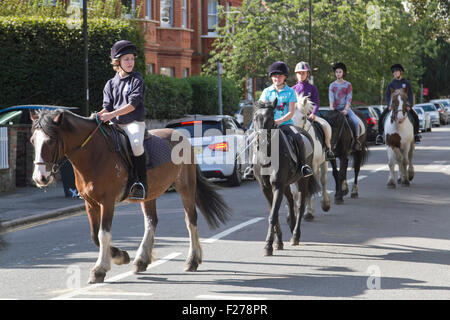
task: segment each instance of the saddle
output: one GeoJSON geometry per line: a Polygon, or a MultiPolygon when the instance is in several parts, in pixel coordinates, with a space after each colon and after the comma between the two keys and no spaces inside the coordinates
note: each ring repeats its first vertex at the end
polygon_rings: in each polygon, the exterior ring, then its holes
{"type": "MultiPolygon", "coordinates": [[[[352,132],[352,137],[353,139],[356,135],[356,130],[355,126],[353,122],[347,114],[345,117],[346,121],[350,128],[352,132]]],[[[357,137],[355,138],[358,138],[364,134],[365,134],[365,126],[361,118],[357,117],[358,119],[358,123],[360,131],[360,135],[357,137]]]]}
{"type": "MultiPolygon", "coordinates": [[[[131,158],[133,155],[130,142],[125,131],[116,124],[112,123],[113,124],[103,124],[101,127],[103,130],[106,142],[110,151],[117,153],[123,165],[128,172],[128,180],[126,190],[129,190],[132,184],[136,181],[137,175],[131,158]]],[[[144,139],[144,147],[146,155],[146,168],[151,169],[168,162],[171,161],[171,148],[167,141],[157,136],[152,134],[147,130],[145,130],[144,139]]],[[[121,200],[122,201],[128,197],[128,191],[126,191],[121,200]]]]}
{"type": "Polygon", "coordinates": [[[312,121],[311,124],[314,130],[316,137],[322,145],[323,149],[324,148],[326,147],[325,140],[325,133],[321,124],[315,121],[312,121]]]}
{"type": "Polygon", "coordinates": [[[310,135],[305,130],[298,127],[292,126],[281,126],[280,131],[281,139],[283,139],[288,150],[287,150],[293,163],[290,174],[295,175],[301,168],[299,160],[304,149],[304,158],[306,163],[311,163],[313,155],[313,141],[310,135]]]}

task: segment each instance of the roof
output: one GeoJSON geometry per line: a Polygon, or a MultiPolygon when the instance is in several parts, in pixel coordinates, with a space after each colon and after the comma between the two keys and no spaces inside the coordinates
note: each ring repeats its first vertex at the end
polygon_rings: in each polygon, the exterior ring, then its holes
{"type": "Polygon", "coordinates": [[[20,106],[16,106],[8,107],[4,109],[0,109],[0,113],[2,113],[17,110],[30,110],[49,109],[64,109],[68,110],[75,109],[79,109],[76,107],[66,107],[62,106],[44,105],[18,105],[20,106]]]}

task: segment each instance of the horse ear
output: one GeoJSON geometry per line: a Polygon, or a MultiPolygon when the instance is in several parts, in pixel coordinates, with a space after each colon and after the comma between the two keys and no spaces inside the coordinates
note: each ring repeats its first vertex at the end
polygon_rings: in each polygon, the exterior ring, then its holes
{"type": "Polygon", "coordinates": [[[275,109],[276,108],[278,103],[278,99],[276,97],[272,104],[273,109],[275,109]]]}
{"type": "Polygon", "coordinates": [[[53,122],[54,122],[59,125],[59,123],[60,125],[63,117],[62,114],[64,113],[60,112],[53,118],[53,122]]]}
{"type": "Polygon", "coordinates": [[[38,115],[34,110],[30,110],[30,112],[29,110],[30,118],[32,121],[36,121],[38,119],[38,115]]]}

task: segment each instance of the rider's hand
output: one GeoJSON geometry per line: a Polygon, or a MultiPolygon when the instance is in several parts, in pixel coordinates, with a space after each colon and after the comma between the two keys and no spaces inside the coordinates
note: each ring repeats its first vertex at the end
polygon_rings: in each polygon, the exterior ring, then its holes
{"type": "Polygon", "coordinates": [[[348,112],[347,109],[344,108],[342,111],[343,114],[346,115],[347,115],[348,112]]]}
{"type": "Polygon", "coordinates": [[[278,120],[274,120],[274,122],[275,126],[279,126],[282,122],[283,121],[278,120]]]}
{"type": "Polygon", "coordinates": [[[311,121],[315,121],[316,117],[316,115],[311,113],[308,117],[311,121]]]}
{"type": "Polygon", "coordinates": [[[104,113],[100,115],[99,116],[101,121],[106,122],[114,118],[114,115],[110,115],[112,114],[108,112],[104,113]]]}

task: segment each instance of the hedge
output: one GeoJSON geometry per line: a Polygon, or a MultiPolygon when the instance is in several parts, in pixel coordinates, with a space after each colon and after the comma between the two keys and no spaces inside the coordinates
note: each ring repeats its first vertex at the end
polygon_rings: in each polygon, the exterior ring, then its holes
{"type": "MultiPolygon", "coordinates": [[[[193,103],[192,112],[202,114],[216,114],[219,112],[218,97],[218,83],[216,77],[198,76],[185,78],[191,86],[193,91],[193,95],[192,99],[193,103]]],[[[239,97],[239,93],[237,88],[235,82],[229,79],[221,79],[222,89],[222,104],[223,114],[232,114],[238,109],[239,97]]]]}
{"type": "MultiPolygon", "coordinates": [[[[84,43],[81,26],[73,28],[66,18],[22,17],[0,17],[0,53],[6,73],[0,80],[0,108],[22,104],[47,104],[77,107],[83,110],[85,102],[84,81],[84,43]]],[[[217,78],[196,76],[180,79],[151,74],[144,76],[147,88],[145,104],[148,111],[148,117],[155,119],[172,119],[188,114],[218,114],[217,78]]],[[[88,21],[89,57],[89,84],[90,112],[101,110],[104,84],[115,75],[110,63],[110,49],[113,43],[120,39],[128,39],[137,45],[138,51],[135,70],[145,75],[144,40],[140,30],[128,20],[98,18],[88,21]]],[[[239,94],[234,81],[222,79],[223,114],[231,114],[238,108],[239,94]]]]}
{"type": "MultiPolygon", "coordinates": [[[[79,107],[82,111],[85,102],[84,81],[84,42],[82,34],[82,26],[72,27],[65,18],[25,17],[9,17],[0,17],[0,53],[6,73],[0,80],[0,107],[22,104],[50,104],[79,107]]],[[[90,111],[98,111],[102,107],[103,89],[106,81],[114,76],[114,72],[110,65],[110,49],[113,43],[120,39],[128,39],[134,42],[138,48],[138,58],[136,62],[136,70],[143,72],[145,68],[143,49],[143,37],[138,29],[127,20],[121,20],[102,18],[98,18],[94,20],[88,20],[89,72],[89,87],[90,111]]]]}

